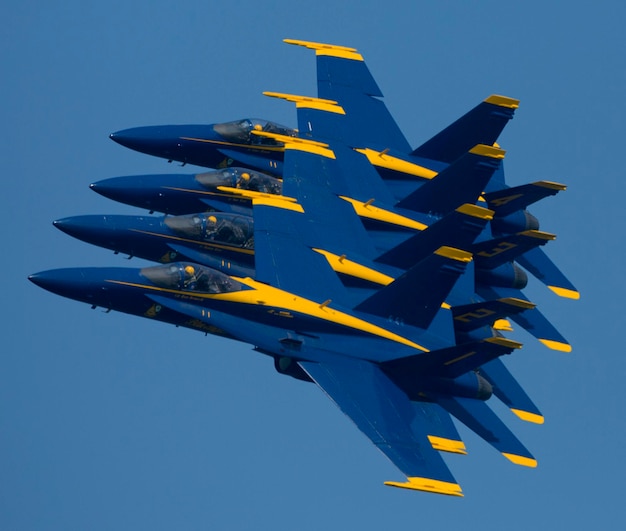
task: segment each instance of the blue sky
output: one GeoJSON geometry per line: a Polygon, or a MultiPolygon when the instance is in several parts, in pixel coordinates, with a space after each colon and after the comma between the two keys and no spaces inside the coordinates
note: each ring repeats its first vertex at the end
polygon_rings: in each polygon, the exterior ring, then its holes
{"type": "Polygon", "coordinates": [[[625,240],[623,145],[625,136],[626,46],[623,34],[624,2],[512,2],[328,2],[124,2],[64,2],[61,8],[28,1],[6,4],[0,44],[3,187],[0,196],[4,221],[0,229],[9,257],[2,280],[2,347],[0,351],[0,529],[273,529],[465,527],[472,521],[484,529],[618,528],[626,522],[623,498],[626,358],[623,353],[625,240]],[[403,477],[317,388],[276,374],[270,361],[243,345],[112,312],[108,314],[47,293],[25,280],[30,273],[57,267],[104,265],[139,267],[144,264],[74,240],[51,226],[54,219],[80,214],[137,213],[135,209],[109,201],[88,190],[90,182],[121,175],[194,171],[127,150],[107,139],[109,132],[138,125],[216,122],[255,116],[295,126],[293,106],[261,95],[264,90],[316,95],[313,53],[281,43],[284,37],[355,46],[363,53],[385,96],[385,101],[412,145],[417,146],[493,92],[521,99],[520,108],[502,136],[508,182],[513,185],[543,179],[566,183],[568,190],[531,208],[544,229],[559,236],[546,250],[583,294],[580,301],[561,300],[536,283],[527,288],[531,298],[574,346],[571,355],[549,351],[520,331],[515,337],[526,345],[507,362],[546,417],[544,426],[526,425],[502,409],[502,416],[540,462],[535,470],[514,466],[466,429],[460,428],[470,454],[446,459],[467,496],[457,499],[387,488],[382,482],[403,477]]]}

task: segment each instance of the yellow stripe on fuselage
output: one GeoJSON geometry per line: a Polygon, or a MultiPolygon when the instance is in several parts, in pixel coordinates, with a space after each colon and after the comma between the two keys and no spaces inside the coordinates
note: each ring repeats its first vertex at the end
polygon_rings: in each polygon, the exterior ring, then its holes
{"type": "Polygon", "coordinates": [[[255,150],[262,151],[273,151],[284,152],[284,146],[271,146],[265,145],[243,144],[207,139],[198,138],[190,137],[180,137],[181,140],[194,141],[203,143],[214,144],[238,148],[242,148],[255,150]]]}
{"type": "Polygon", "coordinates": [[[254,255],[254,249],[244,249],[244,248],[209,242],[199,240],[195,240],[168,235],[136,229],[129,229],[133,232],[162,238],[171,240],[199,245],[206,247],[216,248],[249,255],[254,255]]]}
{"type": "Polygon", "coordinates": [[[241,278],[232,276],[234,280],[252,289],[226,293],[213,294],[193,292],[114,280],[105,280],[108,282],[140,288],[152,291],[163,292],[198,300],[214,300],[254,306],[264,306],[270,308],[278,308],[282,311],[295,312],[383,338],[414,348],[423,352],[428,352],[428,349],[397,334],[364,320],[331,308],[326,304],[321,304],[298,296],[292,293],[281,290],[256,281],[250,278],[241,278]]]}
{"type": "Polygon", "coordinates": [[[429,352],[426,348],[416,343],[376,325],[364,320],[331,308],[327,304],[323,305],[318,303],[256,281],[250,278],[244,278],[231,277],[235,280],[253,289],[212,295],[207,295],[207,298],[251,305],[266,305],[273,306],[296,312],[381,337],[406,345],[424,352],[429,352]]]}
{"type": "Polygon", "coordinates": [[[294,203],[298,200],[295,198],[281,195],[277,194],[270,194],[265,192],[261,192],[226,186],[218,186],[217,189],[222,192],[226,192],[228,195],[232,195],[239,196],[249,199],[264,198],[271,198],[277,200],[285,201],[294,203]]]}

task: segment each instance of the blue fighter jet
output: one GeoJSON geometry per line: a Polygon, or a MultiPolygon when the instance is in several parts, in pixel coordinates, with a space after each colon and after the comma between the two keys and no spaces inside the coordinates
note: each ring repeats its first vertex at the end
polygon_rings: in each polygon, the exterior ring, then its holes
{"type": "MultiPolygon", "coordinates": [[[[78,268],[37,273],[28,278],[48,291],[90,304],[244,341],[273,359],[278,372],[318,385],[405,475],[406,481],[388,481],[387,485],[455,496],[464,494],[438,452],[467,453],[450,416],[463,423],[515,464],[534,467],[537,461],[487,404],[493,394],[524,420],[541,423],[544,418],[499,358],[520,348],[521,344],[503,336],[511,317],[543,337],[547,328],[523,293],[524,273],[514,262],[526,259],[527,270],[553,284],[556,274],[536,251],[553,236],[538,230],[538,223],[524,208],[533,201],[560,191],[562,184],[542,182],[510,189],[504,185],[501,169],[504,152],[492,145],[516,107],[509,98],[493,97],[413,153],[378,98],[380,93],[355,49],[292,40],[317,51],[319,99],[272,93],[297,103],[300,134],[273,124],[235,122],[212,127],[221,140],[198,128],[196,137],[173,129],[160,132],[162,156],[191,163],[182,153],[203,137],[222,158],[215,166],[243,165],[253,169],[235,168],[189,176],[144,176],[113,179],[91,185],[103,195],[152,210],[183,215],[160,217],[84,216],[57,220],[56,227],[82,240],[164,264],[140,269],[78,268]],[[493,119],[490,127],[478,127],[483,139],[467,138],[467,127],[487,112],[493,119]],[[355,127],[365,114],[381,126],[372,133],[355,127]],[[266,174],[253,185],[255,169],[283,176],[282,182],[266,174]],[[416,160],[431,161],[422,167],[416,160]]],[[[152,147],[141,146],[142,127],[130,141],[147,153],[152,147]]],[[[567,345],[559,334],[546,340],[557,347],[567,345]]]]}
{"type": "Polygon", "coordinates": [[[176,215],[218,210],[234,213],[250,214],[252,198],[264,194],[276,195],[282,193],[282,182],[273,176],[246,168],[230,167],[230,168],[189,175],[177,174],[128,176],[105,179],[90,185],[91,189],[104,196],[119,202],[146,209],[152,212],[156,211],[176,215]]]}
{"type": "Polygon", "coordinates": [[[206,125],[174,125],[138,127],[122,130],[111,134],[110,138],[121,145],[140,152],[167,159],[210,168],[223,168],[233,166],[244,166],[277,175],[282,175],[282,158],[283,148],[281,144],[271,139],[251,135],[253,131],[261,131],[277,133],[289,136],[295,136],[297,131],[270,121],[259,119],[242,119],[236,121],[206,125]]]}

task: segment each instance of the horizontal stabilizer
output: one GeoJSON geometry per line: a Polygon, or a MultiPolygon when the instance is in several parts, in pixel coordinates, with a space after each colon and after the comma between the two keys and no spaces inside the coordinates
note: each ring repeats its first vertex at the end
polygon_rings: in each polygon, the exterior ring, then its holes
{"type": "Polygon", "coordinates": [[[516,464],[536,468],[537,462],[533,456],[489,407],[486,403],[481,400],[441,395],[436,398],[437,403],[491,445],[503,454],[507,459],[516,464]]]}
{"type": "Polygon", "coordinates": [[[434,178],[426,182],[415,191],[397,203],[397,207],[420,212],[444,215],[465,203],[475,203],[483,191],[504,157],[505,151],[493,147],[482,145],[477,145],[463,155],[442,171],[434,178]]]}
{"type": "Polygon", "coordinates": [[[489,208],[495,211],[495,215],[498,217],[508,216],[514,212],[525,209],[528,206],[546,197],[554,195],[566,189],[566,185],[548,181],[540,181],[510,188],[507,188],[483,194],[483,196],[489,208]]]}
{"type": "Polygon", "coordinates": [[[386,318],[399,319],[409,324],[426,329],[430,324],[450,291],[471,260],[471,253],[448,247],[441,247],[428,257],[406,272],[389,285],[384,287],[357,306],[355,310],[361,311],[386,318]]]}
{"type": "Polygon", "coordinates": [[[516,260],[522,255],[530,250],[543,245],[555,239],[555,235],[546,232],[535,230],[528,230],[516,234],[512,234],[498,238],[477,243],[470,249],[475,257],[475,264],[477,269],[483,269],[492,270],[506,263],[516,260]]]}
{"type": "Polygon", "coordinates": [[[539,280],[546,285],[559,296],[574,299],[580,299],[580,293],[551,260],[542,249],[536,248],[525,253],[517,259],[517,262],[539,280]]]}
{"type": "Polygon", "coordinates": [[[500,299],[484,301],[482,302],[452,307],[455,331],[460,332],[468,332],[486,326],[492,326],[495,321],[517,314],[529,309],[536,308],[534,304],[522,299],[512,298],[500,298],[500,299]]]}
{"type": "Polygon", "coordinates": [[[223,272],[230,275],[241,277],[255,277],[255,268],[238,262],[232,262],[217,255],[208,252],[205,253],[192,248],[181,245],[169,243],[168,246],[176,255],[177,260],[189,261],[204,265],[223,272]]]}
{"type": "Polygon", "coordinates": [[[499,359],[495,359],[481,366],[479,372],[492,386],[494,394],[522,420],[539,424],[543,424],[544,418],[542,414],[517,381],[508,370],[503,361],[499,359]]]}
{"type": "MultiPolygon", "coordinates": [[[[565,352],[571,352],[572,348],[568,341],[564,338],[549,320],[536,308],[526,310],[522,313],[511,315],[511,319],[528,332],[535,337],[543,344],[550,349],[565,352]]],[[[522,291],[510,288],[500,288],[480,286],[478,290],[480,295],[486,298],[505,297],[512,297],[523,300],[528,300],[525,296],[522,291]]]]}
{"type": "Polygon", "coordinates": [[[521,343],[501,337],[490,337],[480,341],[475,341],[429,352],[384,362],[381,366],[399,386],[411,395],[410,390],[417,379],[421,377],[454,379],[475,369],[486,363],[503,355],[510,354],[513,350],[521,348],[521,343]]]}
{"type": "MultiPolygon", "coordinates": [[[[363,360],[344,358],[322,363],[302,361],[297,362],[311,378],[357,426],[407,477],[412,488],[449,495],[462,495],[460,487],[448,469],[438,451],[434,449],[427,435],[414,420],[416,412],[406,395],[374,364],[363,360]],[[420,433],[415,433],[413,428],[421,429],[420,433]]],[[[393,483],[392,486],[405,486],[393,483]]]]}
{"type": "Polygon", "coordinates": [[[470,204],[465,204],[454,210],[441,219],[385,253],[376,259],[377,262],[383,263],[407,270],[443,245],[460,249],[469,249],[478,235],[482,232],[488,221],[492,219],[492,214],[490,210],[470,204]]]}
{"type": "Polygon", "coordinates": [[[492,95],[471,110],[425,143],[413,151],[414,156],[423,157],[428,159],[451,163],[460,157],[474,146],[478,144],[493,145],[510,119],[512,119],[515,111],[518,107],[519,100],[502,96],[492,95]]]}

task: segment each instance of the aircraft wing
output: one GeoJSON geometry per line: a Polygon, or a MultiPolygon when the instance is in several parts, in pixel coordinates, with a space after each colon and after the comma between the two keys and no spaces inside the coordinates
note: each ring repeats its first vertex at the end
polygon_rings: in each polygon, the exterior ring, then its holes
{"type": "Polygon", "coordinates": [[[463,496],[461,489],[430,440],[426,423],[414,422],[419,414],[426,419],[425,412],[413,406],[407,397],[383,372],[378,366],[363,360],[342,358],[321,363],[304,361],[297,362],[311,378],[357,426],[407,477],[407,482],[386,482],[387,485],[455,496],[463,496]]]}
{"type": "Polygon", "coordinates": [[[411,153],[411,147],[383,102],[380,98],[382,94],[363,58],[356,49],[341,46],[290,39],[285,39],[285,43],[298,45],[315,50],[317,63],[317,75],[318,97],[338,102],[350,118],[350,128],[355,146],[376,146],[382,149],[388,148],[397,150],[403,153],[411,153]]]}

